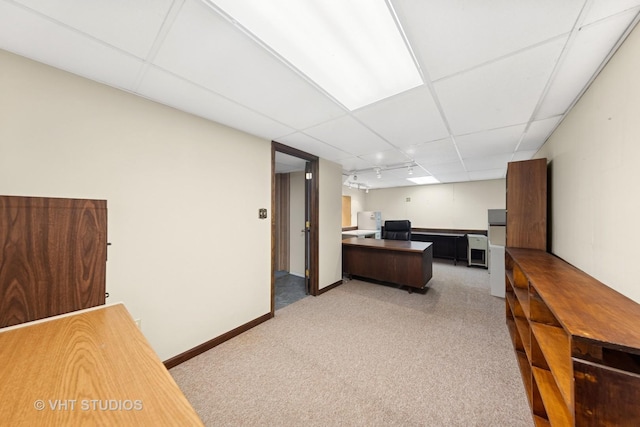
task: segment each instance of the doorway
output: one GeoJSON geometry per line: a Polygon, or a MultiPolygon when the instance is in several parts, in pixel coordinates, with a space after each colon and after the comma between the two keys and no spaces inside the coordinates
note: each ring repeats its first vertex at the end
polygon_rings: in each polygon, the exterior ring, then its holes
{"type": "Polygon", "coordinates": [[[316,296],[318,292],[318,178],[319,161],[318,157],[294,148],[272,141],[272,228],[271,263],[272,267],[271,278],[271,314],[275,314],[276,304],[276,275],[280,273],[281,269],[288,261],[288,257],[283,261],[286,251],[281,244],[284,239],[288,239],[289,233],[304,233],[304,270],[303,279],[306,294],[316,296]],[[276,158],[282,154],[300,159],[303,170],[300,171],[304,179],[304,223],[301,230],[289,230],[288,211],[283,205],[283,198],[278,196],[279,192],[289,188],[289,180],[279,176],[276,158]]]}

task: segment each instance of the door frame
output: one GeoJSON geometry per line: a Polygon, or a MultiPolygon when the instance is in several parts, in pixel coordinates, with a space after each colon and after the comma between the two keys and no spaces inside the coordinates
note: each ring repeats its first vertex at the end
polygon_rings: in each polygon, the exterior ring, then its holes
{"type": "Polygon", "coordinates": [[[310,205],[309,250],[309,294],[313,296],[318,296],[319,261],[319,245],[318,241],[319,219],[319,188],[318,181],[319,161],[318,157],[292,147],[287,146],[272,140],[271,147],[271,235],[271,314],[274,315],[275,311],[275,291],[276,249],[275,245],[276,239],[276,222],[275,163],[276,151],[306,160],[309,164],[311,172],[310,192],[305,192],[305,204],[310,205]]]}

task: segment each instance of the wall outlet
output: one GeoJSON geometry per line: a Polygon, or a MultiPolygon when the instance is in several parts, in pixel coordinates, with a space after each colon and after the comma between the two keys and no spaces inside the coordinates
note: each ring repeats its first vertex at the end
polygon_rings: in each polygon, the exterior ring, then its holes
{"type": "Polygon", "coordinates": [[[136,326],[139,328],[137,329],[141,329],[141,319],[136,319],[134,320],[136,324],[136,326]]]}

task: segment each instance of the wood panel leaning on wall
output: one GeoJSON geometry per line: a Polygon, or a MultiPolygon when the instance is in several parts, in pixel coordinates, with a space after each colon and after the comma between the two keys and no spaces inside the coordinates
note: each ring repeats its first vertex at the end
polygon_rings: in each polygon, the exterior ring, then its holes
{"type": "Polygon", "coordinates": [[[104,304],[105,300],[107,244],[107,204],[105,200],[92,200],[7,196],[0,196],[0,328],[104,304]]]}

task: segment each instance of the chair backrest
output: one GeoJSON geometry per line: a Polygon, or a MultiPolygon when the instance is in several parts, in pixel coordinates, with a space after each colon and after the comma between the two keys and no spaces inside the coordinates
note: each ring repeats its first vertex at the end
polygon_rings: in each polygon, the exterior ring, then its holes
{"type": "Polygon", "coordinates": [[[411,240],[411,222],[408,220],[389,220],[385,221],[383,238],[393,240],[411,240]]]}

